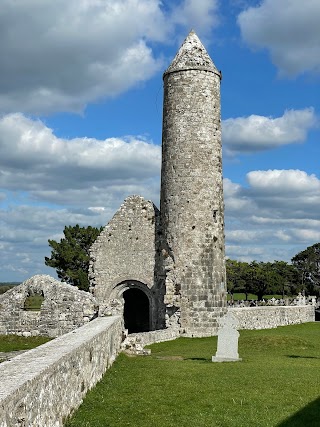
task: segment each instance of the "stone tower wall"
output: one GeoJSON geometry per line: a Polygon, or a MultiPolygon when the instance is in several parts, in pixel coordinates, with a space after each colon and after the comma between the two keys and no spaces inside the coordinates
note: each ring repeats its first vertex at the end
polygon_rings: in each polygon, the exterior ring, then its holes
{"type": "Polygon", "coordinates": [[[219,317],[226,312],[225,258],[224,245],[224,214],[222,180],[220,103],[220,73],[200,67],[193,69],[173,69],[168,71],[164,76],[164,98],[162,156],[161,219],[169,260],[165,260],[167,272],[166,284],[167,288],[166,304],[179,305],[178,292],[180,296],[180,313],[181,332],[188,336],[202,336],[215,334],[219,317]]]}

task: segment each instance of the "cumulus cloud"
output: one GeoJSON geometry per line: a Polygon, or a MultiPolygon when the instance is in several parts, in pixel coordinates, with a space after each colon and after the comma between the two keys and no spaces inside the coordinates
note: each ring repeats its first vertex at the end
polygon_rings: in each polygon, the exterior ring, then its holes
{"type": "Polygon", "coordinates": [[[227,244],[226,246],[227,254],[227,258],[234,259],[245,262],[250,262],[253,260],[259,260],[264,253],[264,249],[260,246],[254,247],[256,246],[249,246],[237,245],[227,244]]]}
{"type": "Polygon", "coordinates": [[[247,180],[250,186],[247,191],[255,200],[257,206],[261,212],[269,212],[269,216],[279,218],[289,218],[312,219],[316,220],[319,219],[320,205],[320,181],[314,174],[310,175],[303,171],[297,170],[270,170],[266,171],[252,171],[247,174],[247,180]]]}
{"type": "Polygon", "coordinates": [[[244,117],[232,118],[224,120],[222,125],[223,131],[223,142],[226,148],[226,154],[233,155],[240,153],[251,153],[274,148],[293,143],[300,143],[305,141],[307,136],[308,131],[317,125],[318,121],[313,108],[307,108],[300,110],[288,110],[284,112],[283,116],[275,118],[255,115],[244,117]]]}
{"type": "Polygon", "coordinates": [[[181,18],[179,25],[190,28],[190,21],[201,23],[201,29],[210,29],[215,23],[215,1],[203,0],[184,0],[172,10],[165,9],[159,0],[54,0],[13,2],[9,0],[3,0],[1,4],[0,25],[0,54],[1,58],[0,79],[0,111],[5,113],[17,111],[40,114],[62,111],[81,112],[88,103],[109,96],[114,96],[151,77],[155,72],[164,67],[161,57],[156,57],[151,47],[154,43],[163,43],[171,39],[176,23],[177,9],[181,18]]]}
{"type": "Polygon", "coordinates": [[[54,274],[54,270],[47,269],[43,264],[44,255],[50,255],[47,239],[59,240],[65,225],[98,226],[106,224],[127,196],[133,194],[140,194],[158,204],[161,148],[151,142],[134,137],[114,138],[103,140],[88,138],[60,139],[42,121],[30,119],[20,113],[3,116],[0,120],[0,188],[6,190],[0,194],[0,200],[6,202],[0,210],[1,272],[4,276],[24,279],[33,274],[43,272],[54,274]]]}
{"type": "Polygon", "coordinates": [[[39,120],[33,120],[19,113],[6,115],[0,119],[0,187],[5,191],[0,194],[0,200],[5,202],[0,210],[1,272],[4,277],[15,277],[22,280],[33,274],[43,272],[54,274],[54,270],[48,269],[43,265],[44,255],[50,255],[47,239],[59,240],[65,225],[100,226],[106,224],[127,196],[133,194],[139,194],[159,204],[159,183],[161,156],[161,148],[150,141],[134,137],[101,139],[85,138],[63,139],[57,137],[52,130],[39,120]]]}
{"type": "Polygon", "coordinates": [[[248,187],[233,183],[229,180],[224,180],[226,214],[226,231],[227,253],[228,257],[249,261],[253,259],[266,260],[283,259],[289,261],[295,254],[320,240],[319,228],[320,224],[320,179],[314,175],[309,175],[305,172],[300,170],[269,170],[265,171],[252,171],[247,174],[248,187]],[[261,248],[261,253],[257,252],[257,248],[261,248]]]}
{"type": "Polygon", "coordinates": [[[247,179],[252,189],[260,191],[267,195],[277,196],[280,195],[293,197],[301,196],[305,198],[316,197],[318,196],[320,201],[320,181],[314,174],[308,175],[305,171],[297,170],[269,170],[265,171],[252,171],[247,174],[247,179]]]}
{"type": "Polygon", "coordinates": [[[103,200],[102,192],[114,194],[140,191],[151,185],[153,180],[158,180],[160,171],[161,153],[161,148],[153,143],[133,137],[119,138],[111,138],[104,140],[89,138],[62,139],[55,136],[52,130],[39,120],[32,120],[19,113],[7,115],[0,119],[0,148],[2,154],[0,160],[0,187],[13,191],[29,191],[31,195],[39,200],[49,200],[53,203],[67,203],[67,199],[75,201],[78,197],[84,203],[97,202],[100,207],[99,199],[103,200]],[[84,198],[83,191],[90,191],[90,195],[84,198]]]}
{"type": "Polygon", "coordinates": [[[300,74],[308,71],[318,73],[320,72],[320,28],[319,24],[320,18],[320,2],[317,0],[309,0],[306,2],[300,2],[296,0],[264,0],[257,6],[248,8],[239,14],[238,21],[241,30],[242,38],[251,46],[257,48],[264,48],[269,50],[273,63],[279,68],[280,74],[292,76],[300,74]]]}
{"type": "MultiPolygon", "coordinates": [[[[272,171],[252,171],[247,174],[248,185],[241,185],[228,179],[224,179],[224,188],[226,212],[226,251],[228,257],[245,261],[260,260],[270,261],[276,259],[289,261],[293,255],[320,240],[319,230],[320,226],[320,179],[303,171],[295,170],[274,170],[272,171]]],[[[43,189],[30,193],[32,198],[38,196],[40,200],[51,200],[52,206],[41,206],[34,204],[28,198],[29,204],[10,205],[10,196],[8,206],[0,209],[0,228],[1,270],[3,275],[24,279],[33,274],[43,272],[54,274],[54,270],[44,267],[43,262],[44,256],[51,254],[47,239],[60,240],[64,226],[76,224],[98,226],[106,224],[120,206],[126,194],[121,185],[109,186],[107,181],[102,181],[100,187],[93,188],[84,184],[82,189],[50,190],[43,189]],[[62,206],[57,206],[58,201],[62,206]]],[[[143,194],[145,180],[135,188],[137,194],[143,194]]],[[[159,186],[159,176],[154,180],[159,186]]],[[[159,195],[159,188],[153,192],[159,195]]]]}

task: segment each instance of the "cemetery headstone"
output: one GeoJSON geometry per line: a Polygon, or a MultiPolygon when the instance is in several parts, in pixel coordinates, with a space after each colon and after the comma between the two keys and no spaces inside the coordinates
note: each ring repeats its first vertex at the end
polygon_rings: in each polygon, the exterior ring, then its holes
{"type": "Polygon", "coordinates": [[[221,319],[220,324],[218,331],[218,338],[217,351],[215,356],[212,356],[212,362],[223,362],[240,361],[243,359],[239,358],[238,349],[238,345],[239,333],[237,329],[239,325],[237,320],[232,313],[229,312],[221,319]]]}

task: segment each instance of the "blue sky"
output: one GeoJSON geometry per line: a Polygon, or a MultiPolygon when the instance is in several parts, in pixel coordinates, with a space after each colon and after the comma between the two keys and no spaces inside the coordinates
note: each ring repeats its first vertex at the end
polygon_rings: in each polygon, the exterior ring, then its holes
{"type": "Polygon", "coordinates": [[[54,275],[54,270],[44,266],[44,257],[50,254],[48,239],[60,240],[65,225],[105,225],[128,195],[141,194],[159,206],[159,184],[161,155],[162,75],[190,30],[194,28],[218,69],[222,70],[222,104],[224,187],[226,211],[226,249],[228,257],[241,260],[290,260],[297,252],[320,241],[320,172],[319,168],[320,54],[320,1],[312,0],[303,3],[298,0],[162,0],[54,0],[14,2],[3,0],[0,13],[0,52],[2,60],[0,68],[0,281],[22,281],[35,274],[44,273],[54,275]]]}

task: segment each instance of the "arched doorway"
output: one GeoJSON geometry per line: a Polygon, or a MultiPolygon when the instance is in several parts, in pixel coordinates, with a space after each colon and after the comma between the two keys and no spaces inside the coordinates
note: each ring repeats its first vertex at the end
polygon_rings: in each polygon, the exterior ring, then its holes
{"type": "Polygon", "coordinates": [[[150,331],[150,313],[149,300],[146,294],[142,290],[135,288],[129,288],[123,292],[124,304],[124,319],[125,327],[129,333],[144,332],[150,331]]]}

